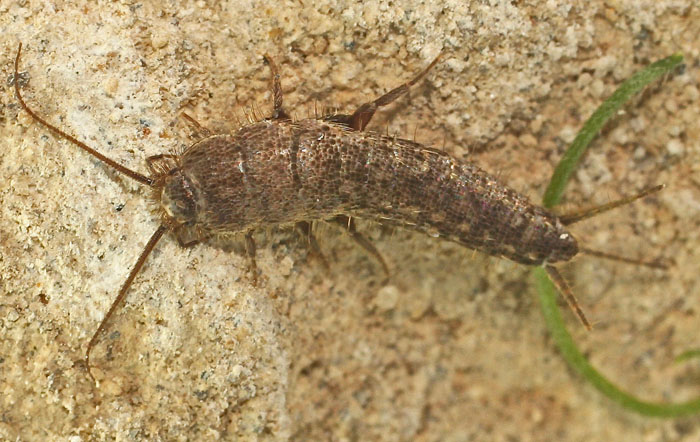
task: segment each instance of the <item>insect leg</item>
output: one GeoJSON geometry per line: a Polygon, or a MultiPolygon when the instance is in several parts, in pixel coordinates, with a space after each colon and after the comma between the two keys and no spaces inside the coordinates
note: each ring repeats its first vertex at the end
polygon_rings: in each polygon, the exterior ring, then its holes
{"type": "Polygon", "coordinates": [[[309,245],[314,256],[317,257],[325,269],[328,270],[329,266],[328,262],[320,249],[319,245],[313,233],[312,228],[312,223],[305,221],[301,221],[296,223],[296,227],[302,234],[306,238],[309,245]]]}
{"type": "Polygon", "coordinates": [[[246,252],[250,260],[249,269],[252,275],[252,285],[257,287],[257,265],[255,256],[256,254],[256,245],[252,235],[253,231],[248,231],[250,232],[246,233],[245,240],[246,252]]]}
{"type": "Polygon", "coordinates": [[[361,233],[357,231],[353,218],[343,215],[337,215],[332,221],[344,227],[350,234],[354,241],[379,261],[387,277],[390,276],[389,268],[381,254],[377,250],[368,239],[364,237],[361,233]]]}
{"type": "Polygon", "coordinates": [[[378,108],[388,105],[409,91],[410,87],[420,81],[439,60],[441,53],[421,72],[411,80],[392,90],[371,102],[362,104],[350,117],[349,126],[354,129],[360,131],[364,130],[378,108]]]}
{"type": "Polygon", "coordinates": [[[193,127],[196,135],[203,137],[208,137],[212,135],[212,131],[202,125],[187,113],[183,112],[181,115],[185,121],[193,127]]]}
{"type": "Polygon", "coordinates": [[[271,72],[271,77],[273,100],[273,112],[270,119],[291,119],[283,107],[283,95],[281,86],[280,75],[277,67],[272,58],[267,53],[263,57],[265,62],[269,65],[271,72]]]}
{"type": "MultiPolygon", "coordinates": [[[[342,114],[330,115],[324,118],[326,121],[330,121],[346,125],[358,131],[364,130],[378,108],[385,106],[391,103],[401,96],[407,93],[411,87],[423,78],[435,65],[439,60],[442,54],[439,54],[427,67],[411,80],[392,90],[371,102],[362,104],[352,115],[344,115],[342,114]]],[[[371,243],[371,242],[356,230],[354,222],[350,217],[339,215],[333,221],[346,227],[354,240],[358,244],[377,259],[381,264],[387,277],[391,274],[385,261],[381,255],[371,243]]]]}
{"type": "Polygon", "coordinates": [[[152,173],[158,175],[162,175],[177,167],[178,155],[170,154],[157,154],[146,158],[146,162],[149,169],[152,173]]]}
{"type": "Polygon", "coordinates": [[[188,226],[184,225],[180,225],[175,227],[173,232],[177,240],[179,245],[184,248],[190,248],[203,241],[207,238],[202,232],[188,226]]]}

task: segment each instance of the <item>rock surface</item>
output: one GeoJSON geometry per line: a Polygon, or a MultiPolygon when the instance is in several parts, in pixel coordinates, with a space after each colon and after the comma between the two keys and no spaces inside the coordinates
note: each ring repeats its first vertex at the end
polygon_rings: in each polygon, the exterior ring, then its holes
{"type": "MultiPolygon", "coordinates": [[[[160,243],[92,355],[99,386],[93,386],[82,363],[86,345],[159,219],[149,192],[48,133],[19,109],[9,80],[0,84],[0,367],[0,440],[373,440],[672,441],[700,439],[699,419],[661,420],[639,418],[605,399],[565,366],[544,329],[528,269],[417,234],[359,223],[394,270],[387,287],[380,266],[335,227],[319,224],[315,232],[332,267],[327,272],[291,228],[257,235],[261,283],[252,287],[239,239],[181,249],[171,236],[160,243]]],[[[409,79],[442,50],[443,61],[407,97],[376,116],[371,128],[413,138],[479,164],[538,201],[564,148],[592,111],[627,77],[648,63],[680,51],[686,56],[686,70],[649,89],[608,127],[568,188],[566,208],[597,204],[660,182],[669,186],[659,195],[576,226],[573,231],[588,246],[630,256],[672,256],[677,264],[666,273],[581,256],[565,272],[595,327],[589,334],[566,312],[572,332],[595,365],[625,388],[651,400],[680,400],[699,395],[697,363],[675,365],[672,358],[697,344],[700,304],[698,273],[700,193],[700,10],[687,1],[537,2],[388,1],[184,2],[145,1],[101,4],[79,0],[72,3],[0,2],[0,71],[8,80],[19,40],[25,44],[21,70],[29,74],[24,97],[41,115],[123,164],[143,172],[147,156],[179,150],[193,141],[179,113],[186,111],[204,125],[220,132],[234,129],[252,113],[263,115],[270,109],[269,73],[260,56],[268,52],[281,67],[286,107],[302,118],[324,105],[350,110],[409,79]]]]}

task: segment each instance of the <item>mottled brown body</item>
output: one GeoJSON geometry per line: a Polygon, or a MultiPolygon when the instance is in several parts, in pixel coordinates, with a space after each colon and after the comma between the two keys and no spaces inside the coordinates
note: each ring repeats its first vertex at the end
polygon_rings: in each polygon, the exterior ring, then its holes
{"type": "Polygon", "coordinates": [[[350,130],[347,126],[321,118],[296,121],[284,120],[267,120],[241,128],[234,135],[217,135],[206,138],[190,147],[179,160],[179,165],[164,178],[161,200],[167,213],[191,231],[187,237],[221,233],[247,232],[258,228],[302,221],[323,220],[342,214],[394,224],[457,242],[470,248],[530,265],[566,261],[577,253],[576,241],[564,228],[555,215],[529,202],[527,198],[500,183],[492,176],[472,164],[461,162],[445,153],[410,141],[377,134],[350,130]]]}
{"type": "MultiPolygon", "coordinates": [[[[255,245],[251,232],[270,226],[294,224],[308,236],[310,245],[318,252],[310,221],[331,220],[344,222],[356,242],[377,258],[388,273],[387,265],[371,243],[355,230],[352,217],[366,218],[419,231],[459,243],[473,249],[528,265],[542,265],[585,326],[590,326],[568,286],[552,263],[567,261],[579,252],[577,243],[564,226],[660,190],[663,186],[648,189],[634,196],[588,210],[559,217],[536,205],[473,164],[462,162],[443,152],[406,140],[364,131],[378,108],[385,106],[404,94],[437,63],[439,56],[414,79],[359,107],[351,114],[338,114],[293,121],[284,109],[279,74],[272,60],[266,56],[272,72],[273,112],[269,118],[243,127],[232,134],[213,135],[185,113],[185,118],[207,135],[180,155],[156,155],[147,159],[151,174],[147,176],[121,165],[48,122],[27,106],[22,98],[19,85],[20,43],[15,61],[14,84],[19,104],[35,121],[126,176],[155,190],[163,210],[162,223],[152,235],[87,346],[85,361],[90,375],[90,352],[153,249],[166,232],[172,231],[183,247],[219,234],[245,233],[255,283],[255,245]]],[[[660,268],[659,263],[646,263],[583,248],[584,253],[660,268]]]]}

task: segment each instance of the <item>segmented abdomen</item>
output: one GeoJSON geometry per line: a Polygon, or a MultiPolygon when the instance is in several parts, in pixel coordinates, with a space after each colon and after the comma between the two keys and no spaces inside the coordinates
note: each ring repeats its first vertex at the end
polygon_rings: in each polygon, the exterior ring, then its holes
{"type": "Polygon", "coordinates": [[[576,242],[564,229],[557,217],[501,183],[475,165],[459,161],[444,153],[410,141],[366,132],[357,132],[335,124],[313,119],[295,122],[265,121],[243,128],[237,133],[215,143],[197,143],[183,155],[183,170],[196,170],[197,161],[214,157],[220,164],[212,175],[193,176],[205,205],[197,221],[204,230],[239,232],[265,226],[308,220],[327,219],[339,213],[401,226],[460,243],[467,247],[527,264],[567,260],[577,253],[576,242]]]}

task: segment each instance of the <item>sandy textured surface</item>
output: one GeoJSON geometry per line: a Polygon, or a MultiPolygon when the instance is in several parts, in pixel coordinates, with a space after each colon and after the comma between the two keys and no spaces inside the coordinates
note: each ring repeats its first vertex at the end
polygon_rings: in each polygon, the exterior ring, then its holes
{"type": "Polygon", "coordinates": [[[410,78],[442,50],[445,58],[409,96],[378,116],[371,127],[415,138],[500,173],[510,185],[539,201],[553,166],[583,121],[621,81],[646,64],[679,51],[686,55],[686,68],[630,105],[599,139],[566,194],[569,207],[600,203],[660,182],[669,186],[662,194],[574,227],[574,232],[589,246],[625,255],[674,257],[678,265],[666,273],[581,256],[565,272],[596,328],[589,334],[566,312],[571,329],[591,360],[617,383],[649,400],[681,400],[700,395],[699,363],[673,364],[674,356],[697,345],[700,325],[700,125],[700,12],[689,0],[540,2],[374,1],[359,5],[347,1],[227,2],[126,2],[96,6],[91,2],[2,1],[0,7],[0,354],[0,440],[316,440],[675,441],[700,439],[700,419],[654,420],[630,414],[604,398],[566,367],[545,332],[528,269],[413,233],[360,224],[395,271],[385,286],[380,267],[337,228],[319,224],[316,235],[333,266],[326,272],[294,231],[262,232],[257,236],[261,284],[252,288],[239,242],[181,249],[171,236],[162,241],[92,355],[100,387],[91,384],[82,361],[87,343],[159,219],[148,190],[115,173],[30,120],[18,107],[8,80],[18,40],[24,42],[25,99],[46,118],[129,167],[145,172],[145,157],[175,150],[192,142],[179,113],[185,110],[207,127],[229,131],[252,105],[263,115],[270,108],[269,71],[262,63],[261,54],[271,53],[281,67],[287,107],[300,118],[312,113],[316,103],[349,110],[410,78]]]}

